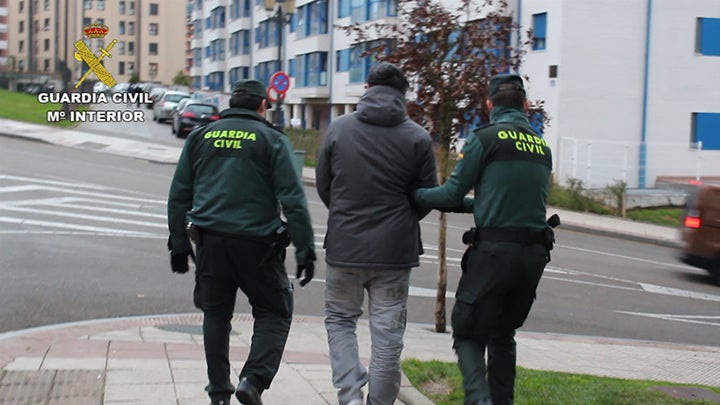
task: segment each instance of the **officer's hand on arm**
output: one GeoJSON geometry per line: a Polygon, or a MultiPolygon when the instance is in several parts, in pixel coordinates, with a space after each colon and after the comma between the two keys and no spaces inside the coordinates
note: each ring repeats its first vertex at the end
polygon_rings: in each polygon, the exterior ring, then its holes
{"type": "Polygon", "coordinates": [[[314,260],[309,260],[303,264],[299,264],[297,267],[296,279],[300,279],[304,271],[304,277],[299,283],[302,288],[311,281],[314,276],[314,260]]]}

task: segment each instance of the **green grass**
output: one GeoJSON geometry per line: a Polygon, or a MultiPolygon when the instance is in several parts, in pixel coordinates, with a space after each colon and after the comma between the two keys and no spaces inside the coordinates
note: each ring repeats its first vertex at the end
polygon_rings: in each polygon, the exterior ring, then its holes
{"type": "Polygon", "coordinates": [[[311,167],[315,167],[316,163],[317,154],[322,142],[322,137],[318,131],[309,129],[288,128],[284,128],[284,131],[288,136],[295,150],[301,150],[305,151],[305,166],[311,167]]]}
{"type": "Polygon", "coordinates": [[[627,217],[635,221],[644,222],[667,226],[676,227],[682,226],[683,219],[683,208],[646,208],[644,209],[634,209],[627,212],[627,217]]]}
{"type": "MultiPolygon", "coordinates": [[[[578,374],[530,370],[518,367],[515,394],[515,405],[679,405],[683,404],[702,405],[718,404],[716,401],[688,400],[681,400],[652,389],[659,386],[680,386],[704,388],[720,395],[720,389],[715,387],[693,386],[653,381],[627,380],[578,374]]],[[[462,379],[457,364],[437,361],[424,362],[411,359],[403,361],[403,370],[412,384],[438,405],[463,405],[462,379]]]]}
{"type": "Polygon", "coordinates": [[[36,95],[31,95],[23,93],[11,92],[6,90],[0,89],[0,118],[4,118],[33,123],[50,125],[62,127],[69,127],[75,124],[68,121],[61,121],[57,123],[50,124],[47,120],[47,111],[52,110],[58,110],[62,109],[62,105],[58,104],[42,104],[38,102],[36,95]]]}

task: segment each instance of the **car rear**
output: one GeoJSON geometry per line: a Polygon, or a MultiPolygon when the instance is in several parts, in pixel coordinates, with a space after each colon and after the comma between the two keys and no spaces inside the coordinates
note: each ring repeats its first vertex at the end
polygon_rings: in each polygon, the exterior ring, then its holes
{"type": "Polygon", "coordinates": [[[681,235],[684,243],[680,257],[681,261],[690,265],[708,270],[718,284],[720,284],[720,185],[707,184],[698,187],[688,201],[684,219],[684,225],[681,235]]]}
{"type": "Polygon", "coordinates": [[[180,120],[178,128],[178,137],[185,137],[190,132],[220,118],[217,107],[209,104],[192,103],[187,105],[180,116],[180,120]]]}
{"type": "Polygon", "coordinates": [[[180,101],[185,98],[189,98],[191,94],[176,92],[168,91],[163,95],[153,108],[155,117],[156,117],[158,122],[171,118],[172,112],[180,101]]]}

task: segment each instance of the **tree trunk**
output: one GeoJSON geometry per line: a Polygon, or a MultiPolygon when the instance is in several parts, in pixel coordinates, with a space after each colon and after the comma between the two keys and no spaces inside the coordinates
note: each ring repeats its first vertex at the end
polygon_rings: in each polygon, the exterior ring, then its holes
{"type": "MultiPolygon", "coordinates": [[[[439,222],[438,258],[439,268],[436,298],[435,319],[435,331],[438,333],[446,333],[446,302],[447,280],[446,246],[447,224],[447,215],[441,212],[439,222]]],[[[449,174],[449,141],[445,142],[441,141],[439,148],[439,157],[438,172],[440,175],[440,184],[444,184],[449,174]]]]}
{"type": "Polygon", "coordinates": [[[435,318],[435,331],[439,333],[446,333],[446,302],[447,280],[446,246],[447,222],[447,217],[446,213],[441,213],[439,223],[439,233],[438,250],[439,270],[436,299],[435,318]]]}

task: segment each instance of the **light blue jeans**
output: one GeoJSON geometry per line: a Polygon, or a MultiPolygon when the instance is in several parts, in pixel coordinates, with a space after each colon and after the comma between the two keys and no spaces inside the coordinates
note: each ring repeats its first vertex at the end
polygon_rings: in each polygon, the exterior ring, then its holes
{"type": "Polygon", "coordinates": [[[325,322],[328,338],[334,386],[338,389],[338,398],[341,405],[363,399],[362,387],[368,383],[367,405],[393,405],[399,391],[401,379],[401,355],[406,322],[410,269],[398,270],[339,268],[328,265],[326,277],[325,304],[326,317],[325,322]],[[365,289],[368,293],[369,318],[371,337],[371,356],[369,371],[360,363],[356,331],[358,318],[361,316],[365,289]]]}

